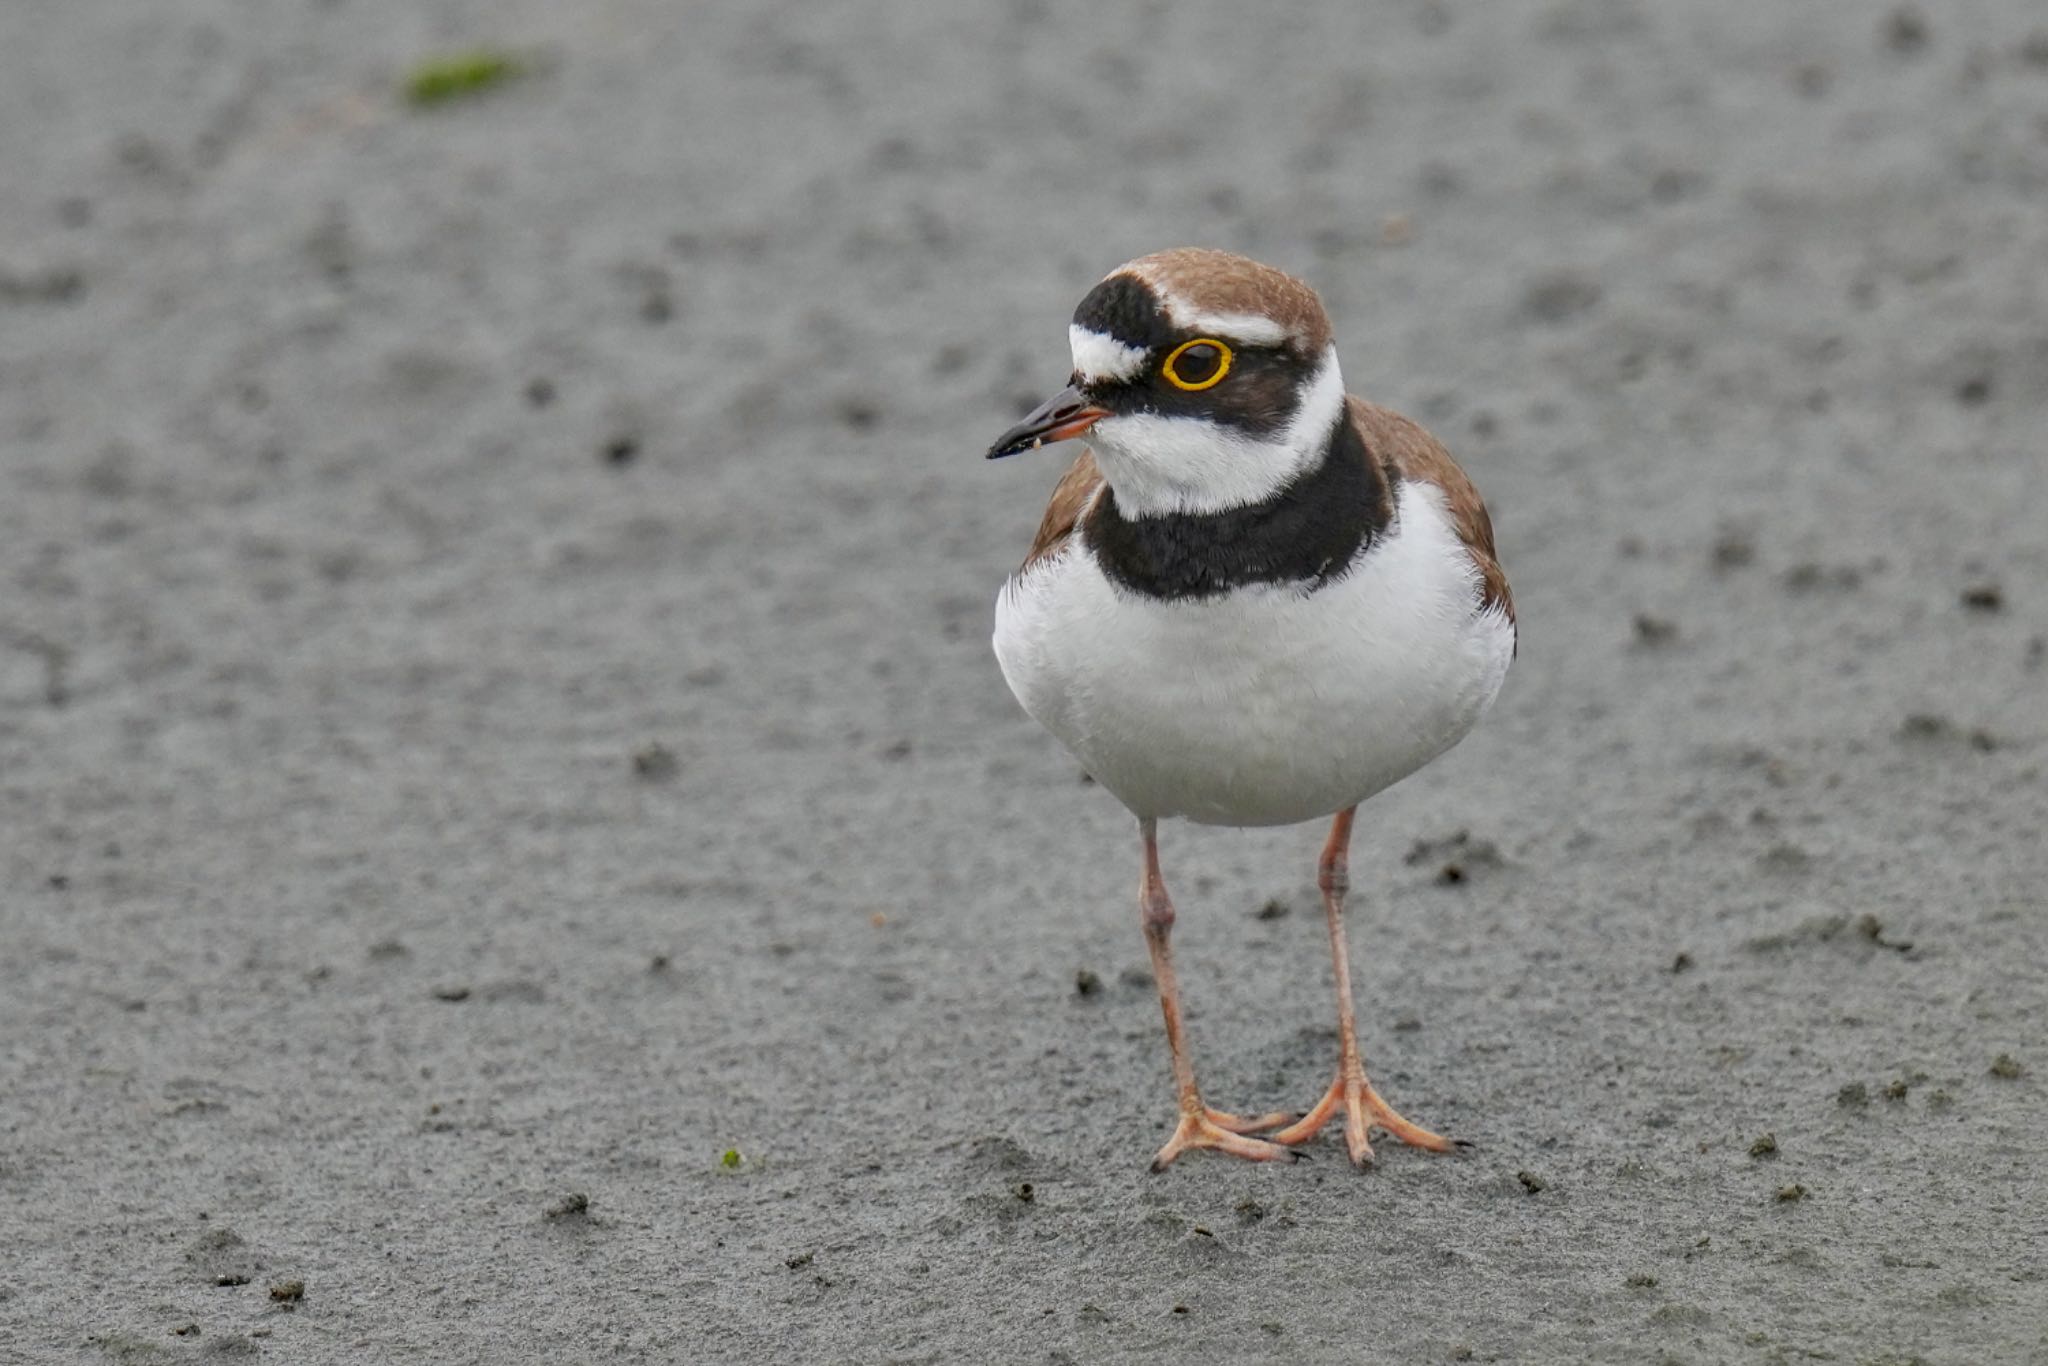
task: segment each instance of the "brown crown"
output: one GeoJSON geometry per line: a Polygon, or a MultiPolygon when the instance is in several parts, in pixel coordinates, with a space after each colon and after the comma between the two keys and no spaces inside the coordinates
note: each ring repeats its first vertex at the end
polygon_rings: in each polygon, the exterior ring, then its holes
{"type": "Polygon", "coordinates": [[[1136,258],[1110,275],[1128,274],[1144,282],[1163,295],[1170,295],[1203,312],[1251,314],[1266,317],[1281,325],[1301,350],[1312,355],[1320,352],[1330,343],[1332,332],[1329,319],[1316,293],[1303,282],[1276,269],[1235,254],[1207,248],[1176,248],[1136,258]]]}

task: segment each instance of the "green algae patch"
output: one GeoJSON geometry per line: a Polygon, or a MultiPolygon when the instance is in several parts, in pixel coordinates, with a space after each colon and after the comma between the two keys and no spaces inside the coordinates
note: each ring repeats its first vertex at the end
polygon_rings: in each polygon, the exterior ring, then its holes
{"type": "Polygon", "coordinates": [[[403,90],[407,102],[417,107],[433,107],[488,92],[526,74],[530,69],[528,63],[512,53],[487,49],[428,59],[413,66],[404,77],[403,90]]]}

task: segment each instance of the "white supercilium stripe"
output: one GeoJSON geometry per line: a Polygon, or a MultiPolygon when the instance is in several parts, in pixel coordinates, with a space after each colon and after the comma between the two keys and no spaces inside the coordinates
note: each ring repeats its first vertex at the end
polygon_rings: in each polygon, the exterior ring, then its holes
{"type": "Polygon", "coordinates": [[[1290,334],[1284,326],[1270,318],[1254,314],[1203,312],[1178,296],[1166,292],[1161,300],[1167,315],[1178,328],[1204,335],[1211,335],[1256,346],[1277,346],[1288,340],[1290,334]]]}

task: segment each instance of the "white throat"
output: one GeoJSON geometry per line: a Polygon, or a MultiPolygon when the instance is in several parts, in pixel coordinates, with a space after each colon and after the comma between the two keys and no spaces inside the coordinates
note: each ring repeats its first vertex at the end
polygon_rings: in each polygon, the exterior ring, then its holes
{"type": "Polygon", "coordinates": [[[1320,459],[1345,408],[1345,388],[1333,345],[1326,349],[1288,425],[1271,440],[1263,440],[1201,418],[1149,414],[1117,415],[1100,420],[1087,437],[1121,512],[1129,517],[1218,512],[1269,500],[1320,459]]]}

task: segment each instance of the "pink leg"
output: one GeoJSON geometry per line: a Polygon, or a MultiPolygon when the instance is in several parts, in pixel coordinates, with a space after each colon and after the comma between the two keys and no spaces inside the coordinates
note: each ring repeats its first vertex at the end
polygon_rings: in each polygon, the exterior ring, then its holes
{"type": "Polygon", "coordinates": [[[1347,945],[1342,919],[1344,901],[1348,890],[1348,853],[1355,807],[1338,812],[1323,852],[1319,872],[1332,953],[1338,1005],[1340,1052],[1336,1078],[1315,1107],[1301,1120],[1269,1136],[1275,1144],[1299,1144],[1316,1135],[1342,1108],[1348,1149],[1353,1163],[1362,1167],[1374,1160],[1367,1131],[1376,1126],[1408,1145],[1441,1152],[1468,1145],[1421,1128],[1398,1114],[1379,1096],[1366,1077],[1356,1037],[1347,945]]]}
{"type": "Polygon", "coordinates": [[[1286,1147],[1245,1136],[1285,1124],[1294,1117],[1283,1113],[1248,1119],[1207,1107],[1200,1097],[1185,1045],[1177,985],[1168,942],[1175,915],[1159,866],[1154,819],[1140,820],[1145,865],[1141,891],[1142,922],[1158,988],[1177,1089],[1180,1117],[1175,1132],[1153,1161],[1152,1171],[1162,1171],[1187,1149],[1210,1148],[1255,1161],[1296,1160],[1300,1155],[1286,1147]]]}

